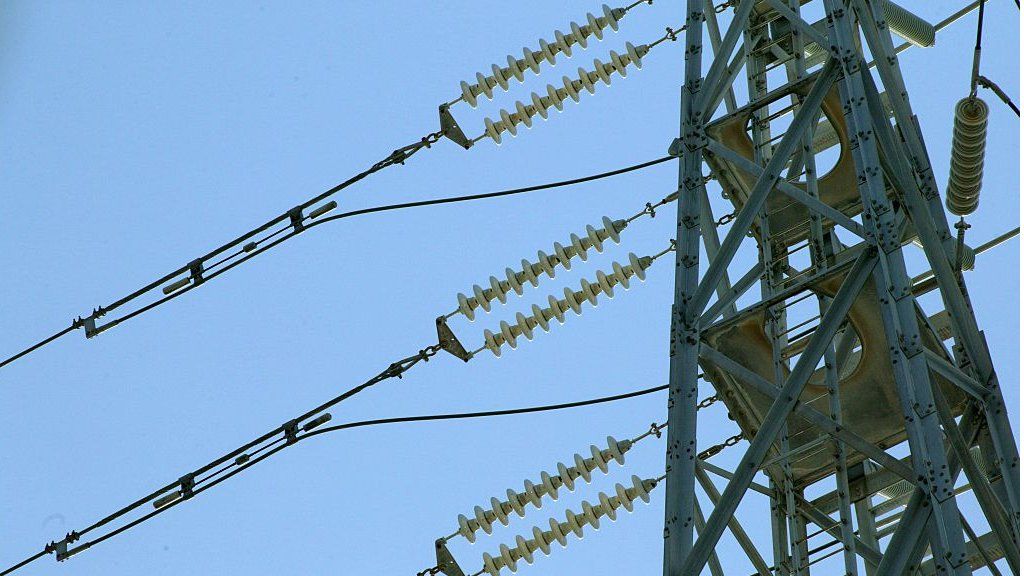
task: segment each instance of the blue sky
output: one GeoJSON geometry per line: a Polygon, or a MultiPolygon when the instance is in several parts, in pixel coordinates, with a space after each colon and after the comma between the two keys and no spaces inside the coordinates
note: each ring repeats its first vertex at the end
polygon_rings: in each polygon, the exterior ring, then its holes
{"type": "MultiPolygon", "coordinates": [[[[459,83],[601,7],[590,2],[465,2],[141,3],[7,2],[0,25],[0,185],[5,201],[0,351],[13,352],[382,159],[392,149],[437,129],[437,105],[459,95],[459,83]]],[[[434,341],[434,318],[455,308],[455,295],[601,220],[628,216],[675,190],[676,166],[670,163],[629,175],[537,195],[368,216],[317,228],[188,295],[88,341],[78,332],[2,370],[0,468],[0,564],[8,565],[351,386],[434,341]]],[[[433,539],[455,531],[455,518],[607,437],[631,438],[665,415],[663,394],[582,410],[480,421],[402,425],[330,434],[293,448],[189,503],[60,565],[47,557],[31,573],[134,574],[323,572],[411,574],[433,564],[433,539]]],[[[652,266],[647,281],[496,359],[486,354],[466,364],[444,355],[333,410],[334,422],[411,414],[514,407],[602,396],[666,383],[672,275],[667,259],[652,266]]],[[[499,189],[579,176],[661,157],[677,130],[682,43],[660,46],[630,75],[498,147],[486,141],[466,152],[447,141],[338,195],[342,209],[499,189]]],[[[937,47],[908,51],[900,58],[940,184],[947,175],[953,104],[968,91],[975,21],[971,16],[939,34],[937,47]]],[[[661,571],[662,491],[651,502],[523,571],[538,574],[661,571]]],[[[967,279],[1016,423],[1019,412],[1019,253],[1016,239],[983,255],[967,279]]],[[[978,244],[1019,224],[1018,121],[990,93],[982,93],[992,109],[982,206],[970,219],[969,243],[978,244]]],[[[481,131],[482,118],[626,44],[651,41],[682,21],[682,3],[661,1],[631,11],[620,31],[502,99],[453,110],[473,137],[481,131]]],[[[660,252],[675,229],[670,210],[627,228],[622,243],[474,322],[452,321],[457,334],[475,349],[488,327],[633,253],[660,252]]],[[[634,475],[661,476],[665,448],[654,440],[636,446],[623,467],[477,543],[452,546],[464,567],[477,570],[480,555],[634,475]]],[[[992,0],[988,6],[982,71],[1019,101],[1018,11],[1010,1],[992,0]]],[[[701,414],[701,446],[717,443],[737,431],[718,407],[701,414]]],[[[766,501],[752,497],[739,512],[756,537],[765,535],[766,501]]],[[[905,4],[934,23],[960,5],[909,0],[905,4]]],[[[739,574],[750,567],[725,544],[722,560],[739,574]]],[[[715,458],[724,467],[739,459],[736,449],[715,458]]]]}

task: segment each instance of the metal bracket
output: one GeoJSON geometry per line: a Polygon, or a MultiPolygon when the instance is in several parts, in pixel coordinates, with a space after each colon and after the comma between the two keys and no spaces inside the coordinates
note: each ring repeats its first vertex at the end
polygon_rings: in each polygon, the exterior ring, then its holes
{"type": "Polygon", "coordinates": [[[447,576],[465,576],[465,574],[452,555],[447,549],[445,538],[441,538],[435,541],[436,554],[437,562],[436,566],[447,576]]]}
{"type": "Polygon", "coordinates": [[[674,138],[670,145],[668,149],[668,155],[675,157],[679,157],[683,154],[684,150],[684,144],[681,138],[674,138]]]}
{"type": "Polygon", "coordinates": [[[450,112],[448,104],[442,104],[439,108],[440,124],[443,135],[464,148],[468,149],[474,144],[467,137],[450,112]]]}
{"type": "Polygon", "coordinates": [[[441,316],[436,319],[436,324],[439,344],[442,349],[461,359],[467,363],[472,357],[447,325],[445,316],[441,316]]]}

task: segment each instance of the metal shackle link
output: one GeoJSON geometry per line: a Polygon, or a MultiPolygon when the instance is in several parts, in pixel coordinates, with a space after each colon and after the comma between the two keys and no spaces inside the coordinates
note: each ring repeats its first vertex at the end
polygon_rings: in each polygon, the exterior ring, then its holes
{"type": "Polygon", "coordinates": [[[567,546],[567,536],[572,533],[580,540],[583,536],[583,529],[587,524],[598,530],[602,516],[614,521],[617,515],[616,510],[622,508],[632,512],[634,501],[639,498],[647,504],[650,500],[650,491],[659,483],[658,479],[642,479],[634,475],[632,479],[632,486],[628,487],[616,483],[614,496],[602,492],[598,494],[599,502],[596,506],[584,500],[581,513],[566,510],[564,523],[555,518],[549,519],[549,530],[542,530],[540,526],[535,526],[532,531],[533,538],[527,539],[520,535],[516,537],[516,544],[511,548],[504,544],[500,545],[497,557],[484,553],[481,574],[485,573],[491,576],[497,576],[504,567],[516,572],[519,559],[532,565],[534,559],[533,554],[539,550],[546,555],[550,554],[551,544],[557,542],[563,547],[567,546]]]}
{"type": "Polygon", "coordinates": [[[586,262],[588,250],[593,249],[602,252],[604,242],[609,239],[616,243],[620,242],[619,233],[627,227],[627,220],[613,220],[604,216],[602,220],[603,227],[596,229],[588,224],[586,228],[586,235],[582,238],[572,233],[569,245],[564,247],[559,243],[554,243],[551,255],[539,250],[536,261],[531,263],[523,258],[520,270],[516,271],[510,268],[506,268],[504,281],[491,275],[488,289],[474,284],[472,297],[461,293],[457,295],[458,311],[471,321],[475,319],[475,310],[482,307],[485,312],[490,312],[492,301],[499,300],[503,305],[506,301],[508,292],[514,291],[518,295],[522,295],[524,286],[527,281],[535,287],[539,285],[539,278],[544,274],[551,278],[555,277],[558,265],[567,270],[571,269],[571,262],[574,257],[586,262]]]}
{"type": "Polygon", "coordinates": [[[613,437],[607,436],[607,448],[603,450],[594,445],[590,447],[591,457],[587,458],[578,453],[574,455],[574,465],[568,468],[562,461],[557,464],[558,475],[552,476],[546,472],[541,472],[539,484],[534,484],[529,480],[524,481],[524,491],[518,493],[512,489],[507,489],[505,502],[492,497],[490,511],[476,505],[473,519],[459,514],[458,521],[459,529],[457,533],[472,543],[476,541],[476,532],[480,530],[491,535],[494,521],[498,521],[506,527],[509,523],[509,514],[514,513],[521,517],[525,517],[525,505],[530,504],[539,509],[545,496],[557,501],[559,488],[564,486],[572,492],[575,488],[575,481],[581,478],[588,484],[591,480],[591,474],[596,468],[607,475],[609,462],[614,461],[621,466],[625,463],[624,455],[634,444],[629,440],[618,441],[613,437]]]}
{"type": "Polygon", "coordinates": [[[553,43],[543,39],[539,40],[539,51],[523,47],[523,57],[518,59],[512,55],[507,56],[507,64],[504,68],[496,64],[491,65],[491,75],[476,73],[476,84],[471,84],[465,80],[461,82],[461,99],[474,108],[478,105],[477,99],[481,94],[492,100],[495,87],[509,91],[509,81],[514,79],[519,82],[524,82],[524,73],[528,70],[539,75],[541,65],[545,62],[554,65],[559,53],[571,58],[573,45],[578,45],[582,48],[586,49],[589,36],[594,36],[599,40],[603,39],[603,30],[610,27],[614,31],[618,31],[618,23],[628,10],[624,8],[611,8],[606,4],[601,7],[603,15],[598,17],[587,13],[587,23],[581,26],[575,22],[570,23],[570,33],[555,31],[553,43]]]}
{"type": "Polygon", "coordinates": [[[647,45],[635,46],[627,42],[625,55],[610,51],[610,59],[607,63],[595,58],[593,70],[588,71],[581,67],[577,71],[577,80],[563,75],[561,88],[548,84],[545,95],[532,93],[530,103],[519,101],[515,102],[515,110],[511,112],[505,109],[499,111],[500,120],[495,121],[489,117],[484,120],[485,129],[484,136],[490,137],[497,145],[502,142],[502,134],[507,132],[513,136],[517,135],[517,126],[521,124],[529,128],[533,125],[533,117],[539,115],[546,120],[548,116],[548,110],[553,107],[559,111],[563,109],[563,102],[569,98],[578,103],[583,89],[594,95],[598,81],[610,86],[613,73],[618,73],[622,78],[626,76],[628,66],[632,64],[639,69],[642,67],[642,59],[651,48],[647,45]]]}
{"type": "Polygon", "coordinates": [[[532,315],[528,316],[517,312],[515,324],[511,325],[504,321],[500,322],[500,330],[496,334],[484,329],[484,348],[488,349],[496,356],[500,357],[502,346],[506,344],[513,348],[517,346],[516,339],[523,336],[532,341],[534,328],[541,327],[545,332],[550,330],[550,320],[555,319],[564,324],[565,312],[571,310],[579,316],[582,312],[582,304],[587,301],[596,308],[599,294],[603,293],[610,298],[614,296],[614,286],[621,285],[624,289],[629,289],[629,279],[636,275],[641,281],[645,279],[645,272],[656,258],[668,251],[655,256],[638,257],[633,253],[629,254],[630,265],[623,266],[616,262],[612,264],[613,269],[610,274],[599,271],[594,282],[581,279],[581,290],[575,291],[568,287],[564,288],[564,298],[559,300],[552,295],[548,297],[549,308],[541,308],[535,304],[532,309],[532,315]]]}

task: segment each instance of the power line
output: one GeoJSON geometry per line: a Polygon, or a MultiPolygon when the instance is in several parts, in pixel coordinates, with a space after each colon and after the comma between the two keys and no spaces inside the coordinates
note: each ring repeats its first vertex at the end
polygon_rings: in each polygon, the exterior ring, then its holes
{"type": "Polygon", "coordinates": [[[299,220],[300,225],[290,223],[257,240],[250,239],[289,219],[289,213],[307,208],[382,168],[376,166],[302,204],[294,209],[216,249],[189,264],[169,273],[107,306],[96,308],[88,318],[78,318],[68,327],[36,343],[22,351],[0,362],[1,368],[84,326],[87,338],[94,336],[178,297],[310,228],[326,223],[366,214],[503,197],[569,186],[594,181],[643,169],[671,160],[672,156],[665,157],[609,171],[572,179],[493,192],[385,205],[355,210],[332,216],[321,218],[313,212],[299,220]],[[199,281],[191,281],[155,300],[101,326],[94,325],[96,320],[115,309],[159,288],[176,277],[187,272],[193,274],[191,266],[200,263],[199,281]],[[239,247],[217,260],[212,260],[228,251],[233,247],[239,247]],[[207,261],[213,261],[209,266],[201,264],[207,261]]]}
{"type": "MultiPolygon", "coordinates": [[[[614,395],[572,402],[510,409],[397,417],[358,421],[315,429],[309,425],[318,422],[323,423],[329,420],[329,413],[309,422],[301,428],[297,424],[303,421],[380,380],[399,363],[395,363],[374,379],[308,412],[304,415],[183,477],[191,477],[193,483],[188,494],[168,499],[165,504],[107,533],[74,547],[69,546],[84,535],[105,525],[150,502],[159,503],[160,497],[174,490],[181,490],[183,479],[175,481],[126,506],[79,532],[71,531],[62,541],[49,543],[39,552],[1,572],[0,576],[4,576],[56,551],[58,562],[122,533],[190,499],[302,440],[327,433],[357,428],[391,424],[466,419],[518,415],[584,407],[634,398],[666,390],[667,384],[614,395]],[[290,437],[284,428],[291,423],[295,432],[290,437]],[[261,443],[265,444],[252,452],[245,451],[261,443]],[[198,479],[196,477],[212,470],[211,474],[198,479]],[[281,437],[267,443],[274,436],[284,433],[281,437]]],[[[399,372],[388,376],[398,376],[420,360],[426,360],[432,353],[424,351],[401,362],[410,362],[399,372]]]]}

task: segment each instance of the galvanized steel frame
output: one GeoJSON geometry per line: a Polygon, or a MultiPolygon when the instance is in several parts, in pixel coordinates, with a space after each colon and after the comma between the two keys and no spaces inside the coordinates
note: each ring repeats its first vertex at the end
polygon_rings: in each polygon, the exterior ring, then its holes
{"type": "MultiPolygon", "coordinates": [[[[679,138],[671,146],[679,158],[675,293],[671,329],[664,570],[665,576],[697,575],[708,563],[714,576],[724,571],[713,550],[728,528],[759,574],[811,574],[805,523],[810,522],[842,543],[845,575],[854,576],[862,557],[866,576],[920,572],[926,548],[931,547],[928,573],[969,574],[971,566],[954,486],[963,468],[1013,573],[1019,575],[1019,456],[988,349],[977,323],[962,276],[953,264],[955,248],[921,133],[911,107],[892,40],[882,15],[881,0],[823,0],[827,16],[824,31],[801,19],[802,0],[739,0],[723,38],[710,0],[686,0],[685,78],[681,93],[679,138]],[[845,280],[835,298],[819,297],[821,322],[786,379],[778,369],[775,383],[764,379],[700,340],[706,326],[737,314],[735,301],[760,279],[764,307],[775,306],[797,287],[773,275],[771,249],[762,247],[759,263],[732,285],[727,271],[748,231],[757,223],[762,243],[770,246],[766,202],[770,194],[786,194],[809,209],[813,278],[848,267],[845,280]],[[870,276],[877,292],[912,455],[906,463],[842,426],[838,371],[851,343],[838,338],[851,304],[870,276]],[[727,113],[749,112],[774,96],[759,81],[765,66],[752,51],[767,28],[763,20],[766,3],[789,22],[794,55],[786,64],[789,82],[814,82],[806,96],[794,97],[794,118],[779,142],[751,162],[708,137],[703,130],[723,102],[727,113]],[[735,472],[726,471],[696,459],[698,358],[707,360],[775,400],[735,472]],[[836,488],[827,510],[805,500],[782,473],[767,488],[752,482],[774,442],[785,444],[786,419],[791,413],[803,418],[832,438],[836,488]],[[855,159],[863,211],[860,224],[819,200],[811,140],[826,93],[838,82],[855,159]],[[918,323],[919,311],[903,254],[906,231],[918,236],[952,321],[956,356],[954,364],[925,348],[918,323]],[[722,156],[757,179],[725,238],[718,237],[702,171],[705,153],[722,156]],[[770,566],[733,515],[748,489],[772,497],[774,566],[770,566]],[[914,488],[890,542],[880,548],[870,496],[885,487],[882,478],[910,481],[914,488]],[[823,358],[830,411],[826,415],[797,400],[809,377],[823,358]],[[935,374],[969,393],[965,414],[957,424],[936,387],[935,374]],[[809,41],[828,44],[828,57],[821,70],[807,74],[803,46],[809,41]],[[865,49],[874,57],[882,86],[890,96],[892,124],[866,62],[865,49]],[[732,84],[746,67],[751,105],[738,106],[732,84]],[[971,445],[996,458],[993,466],[983,471],[967,456],[971,445]],[[836,224],[856,234],[861,245],[843,247],[832,230],[836,224]],[[698,484],[715,506],[706,519],[698,507],[695,491],[698,484]],[[705,77],[702,59],[705,23],[714,55],[705,77]],[[788,182],[802,166],[807,188],[800,189],[788,182]],[[729,478],[721,494],[706,471],[729,478]],[[850,450],[870,458],[853,466],[846,462],[850,450]],[[709,263],[703,275],[699,273],[701,240],[709,263]],[[896,189],[897,205],[887,196],[886,182],[896,189]],[[796,153],[788,174],[781,174],[796,153]]],[[[787,451],[773,460],[787,470],[787,451]]],[[[777,355],[776,365],[791,368],[777,355]]]]}

